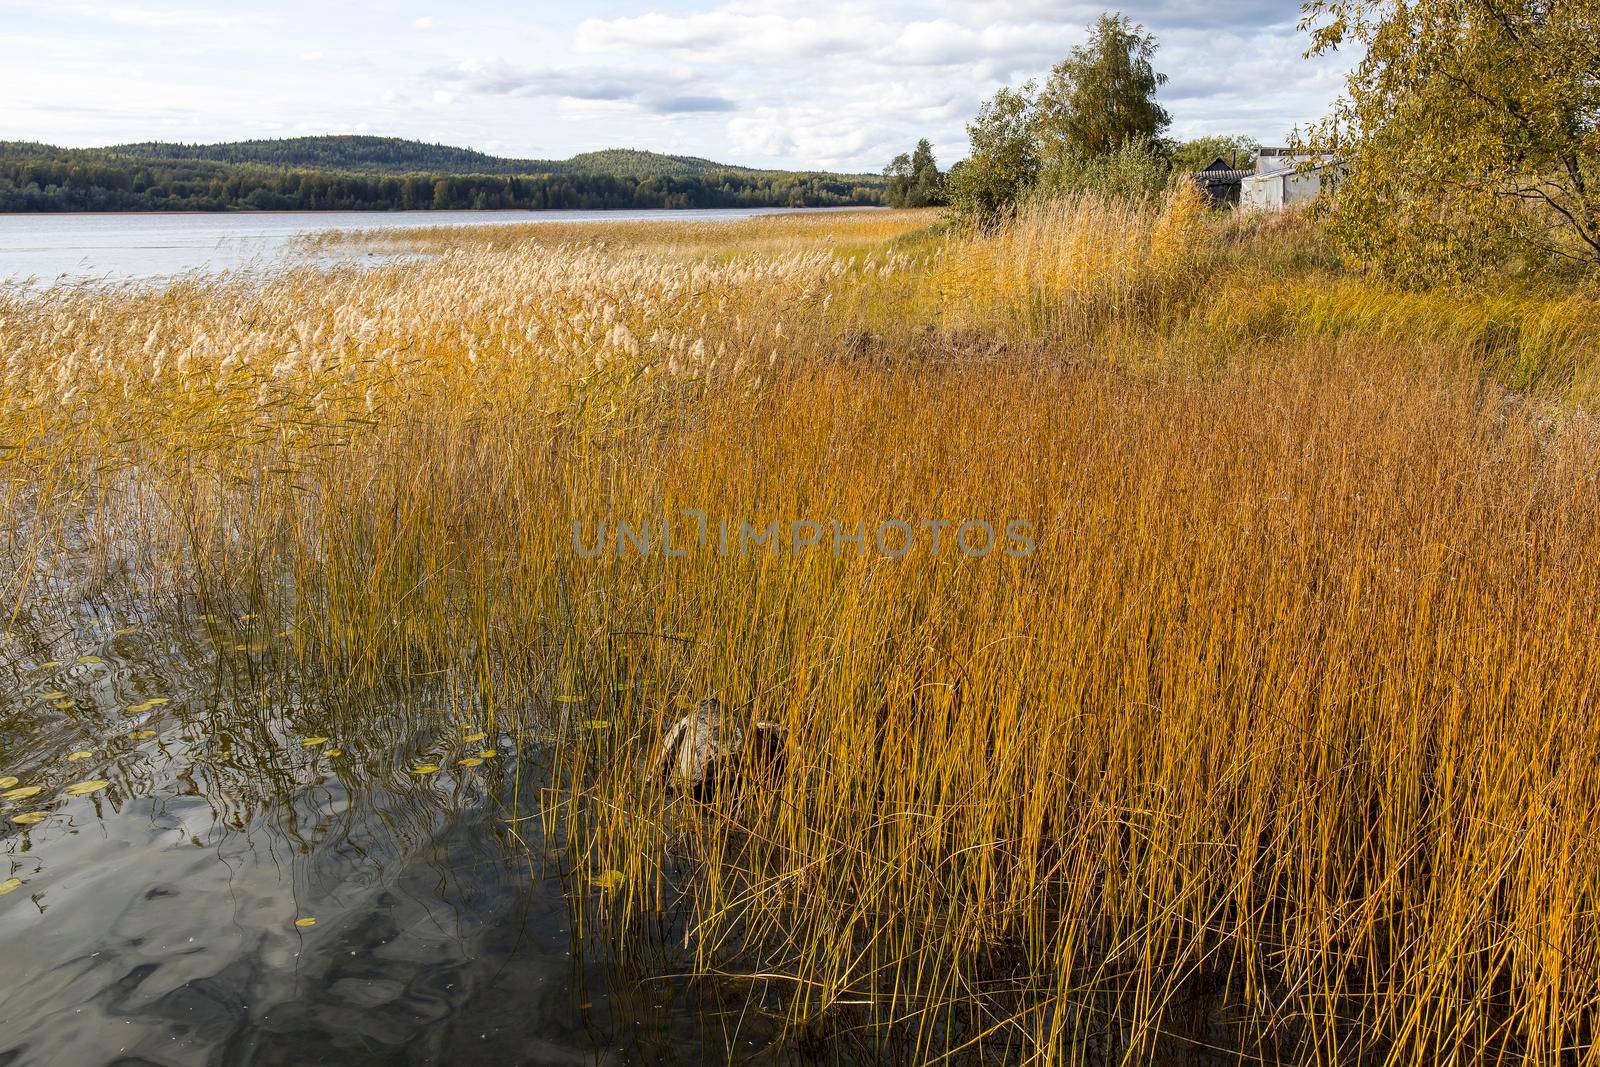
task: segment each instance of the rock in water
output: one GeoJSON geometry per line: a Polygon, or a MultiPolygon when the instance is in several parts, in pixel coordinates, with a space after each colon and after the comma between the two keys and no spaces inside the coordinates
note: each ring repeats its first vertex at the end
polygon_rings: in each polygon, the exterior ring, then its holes
{"type": "Polygon", "coordinates": [[[785,728],[775,723],[757,721],[749,731],[726,712],[717,698],[708,698],[674,724],[662,741],[656,771],[668,787],[702,797],[709,795],[718,782],[730,782],[756,771],[774,769],[782,760],[785,728]]]}

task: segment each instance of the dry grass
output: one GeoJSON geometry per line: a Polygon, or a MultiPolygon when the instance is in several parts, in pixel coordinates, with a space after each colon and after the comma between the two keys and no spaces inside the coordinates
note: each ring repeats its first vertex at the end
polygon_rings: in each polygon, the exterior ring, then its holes
{"type": "Polygon", "coordinates": [[[212,599],[245,598],[296,618],[307,656],[362,682],[445,665],[473,675],[489,700],[548,708],[565,771],[547,811],[589,844],[582,865],[625,876],[589,916],[655,967],[688,967],[773,992],[799,1035],[865,1042],[880,1057],[1028,1062],[1138,1061],[1203,1039],[1254,1056],[1314,1062],[1590,1061],[1600,994],[1600,849],[1591,822],[1600,799],[1599,428],[1586,413],[1597,313],[1583,294],[1437,298],[1383,292],[1326,274],[1300,234],[1242,232],[1179,201],[1135,208],[1057,204],[986,238],[924,232],[922,216],[768,220],[688,235],[617,227],[600,236],[451,231],[437,260],[370,271],[136,293],[14,295],[0,303],[7,597],[46,597],[36,560],[124,561],[212,599]],[[706,693],[790,730],[786,773],[701,804],[664,795],[640,771],[676,709],[706,693]],[[885,519],[1031,521],[1036,552],[969,558],[922,533],[904,558],[884,558],[870,532],[885,519]],[[682,546],[696,528],[683,508],[709,515],[712,544],[679,557],[576,553],[571,523],[670,521],[682,546]],[[820,522],[824,545],[805,551],[715,551],[716,523],[820,522]],[[1506,319],[1544,374],[1471,341],[1506,319]],[[832,521],[867,530],[867,551],[833,551],[832,521]]]}

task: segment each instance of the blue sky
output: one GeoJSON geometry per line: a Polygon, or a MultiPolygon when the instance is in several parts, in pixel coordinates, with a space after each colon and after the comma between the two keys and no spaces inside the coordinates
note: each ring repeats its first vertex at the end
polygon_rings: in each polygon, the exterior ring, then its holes
{"type": "MultiPolygon", "coordinates": [[[[660,0],[588,4],[402,0],[392,4],[173,0],[0,0],[0,137],[78,146],[145,140],[209,141],[351,132],[411,137],[522,157],[555,158],[604,147],[641,147],[754,165],[873,170],[926,135],[945,164],[964,155],[964,124],[993,90],[1042,74],[1079,42],[1101,5],[1043,0],[842,3],[835,0],[660,0]]],[[[1121,8],[1161,38],[1157,66],[1172,78],[1160,95],[1180,136],[1239,131],[1272,143],[1323,113],[1341,86],[1345,59],[1305,60],[1294,0],[1141,0],[1121,8]]]]}

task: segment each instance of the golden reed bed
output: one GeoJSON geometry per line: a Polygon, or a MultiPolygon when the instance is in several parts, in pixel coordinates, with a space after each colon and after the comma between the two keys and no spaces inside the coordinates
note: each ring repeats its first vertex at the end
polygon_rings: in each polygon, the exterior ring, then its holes
{"type": "Polygon", "coordinates": [[[421,233],[422,263],[148,290],[66,291],[0,297],[1,576],[9,606],[74,595],[131,571],[141,589],[258,605],[295,623],[301,655],[345,674],[352,688],[393,673],[453,670],[498,704],[587,708],[562,735],[546,816],[608,888],[579,904],[641,974],[687,968],[749,987],[805,1041],[834,1037],[884,1058],[1103,1063],[1224,1044],[1241,1057],[1309,1062],[1591,1062],[1600,994],[1600,631],[1600,428],[1590,415],[1600,311],[1588,293],[1431,294],[1378,289],[1329,263],[1312,219],[1221,221],[1183,195],[1159,205],[1050,204],[987,236],[945,232],[928,213],[798,216],[713,227],[623,226],[421,233]],[[712,692],[738,713],[788,727],[785,772],[701,803],[667,795],[640,772],[678,709],[712,692]],[[949,533],[970,521],[1027,523],[1029,553],[953,551],[949,533]],[[601,524],[673,530],[675,552],[593,548],[601,524]],[[724,550],[718,528],[776,523],[773,544],[724,550]],[[874,540],[886,521],[915,533],[899,556],[874,540]],[[816,544],[795,547],[800,521],[817,524],[816,544]]]}

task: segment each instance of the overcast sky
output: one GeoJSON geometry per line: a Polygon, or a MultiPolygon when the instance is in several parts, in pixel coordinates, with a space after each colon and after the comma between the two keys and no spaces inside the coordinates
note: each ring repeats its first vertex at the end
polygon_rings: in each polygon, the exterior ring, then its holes
{"type": "MultiPolygon", "coordinates": [[[[214,141],[324,133],[371,133],[468,146],[501,155],[552,159],[604,147],[637,147],[754,165],[874,171],[921,136],[931,137],[942,164],[964,155],[964,124],[993,90],[1043,73],[1083,38],[1100,5],[1046,0],[978,0],[912,3],[823,0],[651,0],[595,4],[403,0],[390,4],[238,0],[0,0],[0,138],[82,146],[141,140],[214,141]]],[[[1162,41],[1157,66],[1172,78],[1160,95],[1179,136],[1240,131],[1272,144],[1320,115],[1338,92],[1345,60],[1304,60],[1295,0],[1138,0],[1123,8],[1162,41]]]]}

